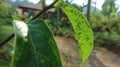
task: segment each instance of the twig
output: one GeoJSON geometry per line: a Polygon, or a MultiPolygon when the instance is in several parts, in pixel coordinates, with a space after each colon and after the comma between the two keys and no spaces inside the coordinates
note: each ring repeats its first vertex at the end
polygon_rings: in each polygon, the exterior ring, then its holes
{"type": "Polygon", "coordinates": [[[14,37],[14,33],[11,34],[11,35],[2,42],[0,43],[0,47],[1,47],[10,40],[14,37]]]}
{"type": "MultiPolygon", "coordinates": [[[[34,17],[31,19],[31,21],[35,19],[47,11],[48,9],[53,8],[54,4],[59,0],[54,1],[51,5],[50,5],[46,7],[34,17]]],[[[14,33],[11,34],[11,35],[2,42],[0,43],[0,47],[1,47],[10,40],[14,37],[14,33]]]]}
{"type": "Polygon", "coordinates": [[[33,20],[35,19],[47,11],[48,9],[53,8],[54,4],[59,0],[56,0],[56,1],[52,3],[52,4],[47,7],[46,7],[39,13],[34,17],[30,20],[33,20]]]}

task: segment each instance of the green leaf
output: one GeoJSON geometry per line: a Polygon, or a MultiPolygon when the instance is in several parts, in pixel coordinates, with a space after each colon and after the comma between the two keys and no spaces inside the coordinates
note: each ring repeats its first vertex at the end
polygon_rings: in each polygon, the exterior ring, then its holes
{"type": "Polygon", "coordinates": [[[62,11],[67,15],[73,27],[75,38],[76,39],[78,43],[79,49],[81,60],[82,61],[81,66],[83,66],[83,64],[88,57],[92,51],[93,47],[93,39],[94,41],[93,37],[93,33],[91,28],[88,22],[85,17],[81,12],[71,5],[70,5],[66,3],[62,3],[60,7],[61,7],[62,11]]]}
{"type": "Polygon", "coordinates": [[[59,53],[58,48],[54,39],[53,35],[49,29],[48,28],[46,24],[41,20],[34,20],[30,22],[29,21],[28,26],[29,30],[28,35],[27,37],[21,37],[17,35],[16,34],[16,39],[15,52],[12,62],[12,67],[62,67],[61,60],[59,53]]]}
{"type": "Polygon", "coordinates": [[[28,17],[30,18],[26,18],[24,21],[25,23],[29,23],[27,22],[31,21],[32,17],[28,17]]]}
{"type": "Polygon", "coordinates": [[[0,67],[10,67],[10,62],[2,60],[0,60],[0,67]]]}
{"type": "Polygon", "coordinates": [[[13,15],[12,14],[12,19],[14,20],[23,21],[21,19],[13,15]]]}
{"type": "Polygon", "coordinates": [[[63,0],[58,0],[54,5],[54,7],[58,7],[62,1],[63,0]]]}

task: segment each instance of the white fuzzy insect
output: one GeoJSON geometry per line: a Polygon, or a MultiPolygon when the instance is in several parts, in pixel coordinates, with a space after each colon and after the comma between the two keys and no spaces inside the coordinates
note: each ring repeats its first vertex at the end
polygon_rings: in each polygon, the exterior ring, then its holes
{"type": "Polygon", "coordinates": [[[21,21],[15,20],[14,19],[13,24],[15,34],[21,37],[26,37],[28,34],[28,28],[27,24],[21,21]]]}

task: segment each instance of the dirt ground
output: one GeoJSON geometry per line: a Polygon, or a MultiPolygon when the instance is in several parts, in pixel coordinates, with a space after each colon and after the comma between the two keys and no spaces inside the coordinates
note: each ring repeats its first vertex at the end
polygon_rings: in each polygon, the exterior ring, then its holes
{"type": "MultiPolygon", "coordinates": [[[[116,48],[118,49],[117,52],[117,54],[115,51],[111,51],[107,49],[98,47],[95,47],[95,48],[89,58],[86,62],[84,66],[85,67],[120,67],[120,58],[119,53],[120,55],[120,51],[118,51],[120,48],[116,48]]],[[[80,67],[79,64],[80,64],[80,60],[78,52],[77,45],[74,39],[65,37],[56,36],[55,39],[58,45],[62,59],[62,61],[63,67],[80,67]]]]}

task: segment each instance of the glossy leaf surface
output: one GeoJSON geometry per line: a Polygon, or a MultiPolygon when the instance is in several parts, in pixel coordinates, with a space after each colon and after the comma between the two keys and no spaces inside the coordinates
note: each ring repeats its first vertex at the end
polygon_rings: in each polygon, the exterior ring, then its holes
{"type": "Polygon", "coordinates": [[[53,35],[45,23],[46,22],[44,22],[41,20],[34,20],[28,23],[28,36],[23,38],[24,37],[20,37],[16,35],[16,39],[15,52],[12,63],[12,67],[62,67],[61,61],[59,53],[58,48],[54,39],[53,35]]]}

